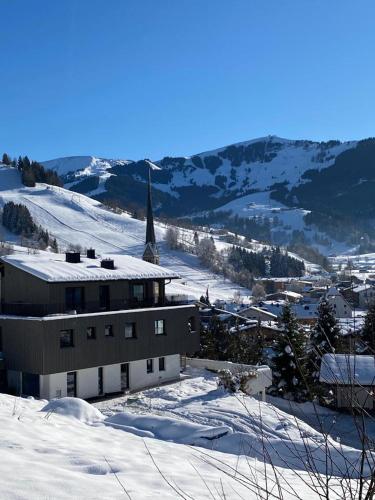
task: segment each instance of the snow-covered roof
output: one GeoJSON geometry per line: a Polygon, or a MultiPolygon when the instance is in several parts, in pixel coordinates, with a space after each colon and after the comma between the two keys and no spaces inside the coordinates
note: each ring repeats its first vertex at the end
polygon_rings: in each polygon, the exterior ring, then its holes
{"type": "Polygon", "coordinates": [[[102,268],[99,259],[89,259],[81,256],[81,263],[69,263],[65,261],[65,255],[44,252],[36,255],[25,255],[15,254],[2,257],[2,261],[47,282],[103,281],[116,280],[153,279],[163,278],[166,279],[179,278],[178,274],[160,266],[146,262],[140,259],[126,255],[106,255],[102,257],[114,259],[115,269],[108,269],[102,268]]]}
{"type": "Polygon", "coordinates": [[[347,385],[355,384],[356,385],[374,385],[375,381],[375,357],[370,355],[329,354],[324,354],[322,359],[320,371],[320,382],[332,384],[347,385]]]}
{"type": "Polygon", "coordinates": [[[359,293],[372,290],[375,288],[371,285],[367,284],[362,284],[364,285],[359,285],[353,288],[353,292],[358,293],[359,293]]]}
{"type": "Polygon", "coordinates": [[[339,291],[338,291],[336,287],[331,287],[328,291],[326,295],[328,297],[333,296],[337,296],[341,295],[339,291]]]}

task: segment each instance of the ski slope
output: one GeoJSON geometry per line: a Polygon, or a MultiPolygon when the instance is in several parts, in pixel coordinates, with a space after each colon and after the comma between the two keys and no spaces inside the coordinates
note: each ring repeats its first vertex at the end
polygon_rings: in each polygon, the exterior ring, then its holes
{"type": "MultiPolygon", "coordinates": [[[[99,202],[83,195],[74,193],[63,188],[38,183],[35,188],[27,188],[21,184],[17,169],[0,167],[0,207],[9,201],[26,205],[35,221],[50,232],[57,240],[61,250],[66,249],[70,244],[80,245],[84,248],[94,247],[99,255],[107,253],[116,254],[126,253],[133,256],[141,258],[144,250],[145,222],[134,219],[127,214],[117,214],[104,208],[99,202]]],[[[211,300],[221,299],[226,300],[233,298],[235,290],[241,290],[242,294],[248,295],[249,291],[238,286],[209,271],[200,265],[196,256],[176,251],[168,250],[164,242],[165,227],[157,224],[155,228],[156,237],[159,242],[161,265],[167,267],[181,276],[181,280],[168,285],[167,292],[173,294],[184,294],[198,299],[209,288],[211,300]]],[[[6,231],[5,237],[16,244],[20,238],[6,231]]]]}

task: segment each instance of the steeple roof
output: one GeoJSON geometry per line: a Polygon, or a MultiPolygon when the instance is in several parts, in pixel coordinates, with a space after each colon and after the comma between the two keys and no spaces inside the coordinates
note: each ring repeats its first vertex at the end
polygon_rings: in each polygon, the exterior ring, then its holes
{"type": "Polygon", "coordinates": [[[156,242],[153,215],[152,201],[151,188],[151,169],[149,166],[148,177],[148,185],[147,208],[147,215],[146,238],[146,245],[150,243],[155,246],[156,242]]]}

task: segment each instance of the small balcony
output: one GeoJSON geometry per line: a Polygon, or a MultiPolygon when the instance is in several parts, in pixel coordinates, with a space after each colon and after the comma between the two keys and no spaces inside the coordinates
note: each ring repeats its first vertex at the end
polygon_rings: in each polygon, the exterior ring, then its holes
{"type": "Polygon", "coordinates": [[[156,301],[152,298],[148,299],[139,300],[135,298],[126,300],[111,300],[108,307],[100,307],[99,301],[91,302],[86,302],[79,306],[67,308],[64,303],[39,304],[20,302],[3,302],[1,308],[1,314],[6,315],[40,317],[55,314],[80,314],[110,311],[115,311],[137,309],[159,307],[169,307],[185,305],[189,304],[188,297],[184,295],[168,295],[161,300],[156,301]]]}

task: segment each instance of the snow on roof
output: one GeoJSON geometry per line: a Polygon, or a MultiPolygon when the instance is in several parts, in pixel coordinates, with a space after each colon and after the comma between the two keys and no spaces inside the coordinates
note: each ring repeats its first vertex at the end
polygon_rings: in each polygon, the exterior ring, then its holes
{"type": "Polygon", "coordinates": [[[362,292],[363,291],[367,291],[372,290],[375,288],[371,285],[367,284],[362,284],[364,285],[359,285],[353,288],[353,292],[358,293],[362,292]]]}
{"type": "Polygon", "coordinates": [[[15,254],[2,257],[2,261],[47,282],[103,281],[116,280],[151,279],[155,279],[162,278],[166,279],[179,278],[179,275],[167,269],[157,265],[149,263],[137,258],[126,255],[106,255],[102,257],[114,259],[115,269],[106,269],[101,267],[99,259],[89,259],[81,256],[81,263],[69,263],[65,261],[65,255],[59,254],[49,254],[44,252],[36,255],[23,255],[15,254]]]}
{"type": "Polygon", "coordinates": [[[331,287],[328,291],[326,295],[328,296],[326,297],[331,296],[336,296],[341,295],[339,291],[338,291],[336,287],[331,287]]]}
{"type": "Polygon", "coordinates": [[[368,355],[331,354],[324,354],[322,360],[320,371],[320,382],[332,384],[347,385],[355,384],[356,385],[373,385],[375,381],[375,357],[368,355]]]}

